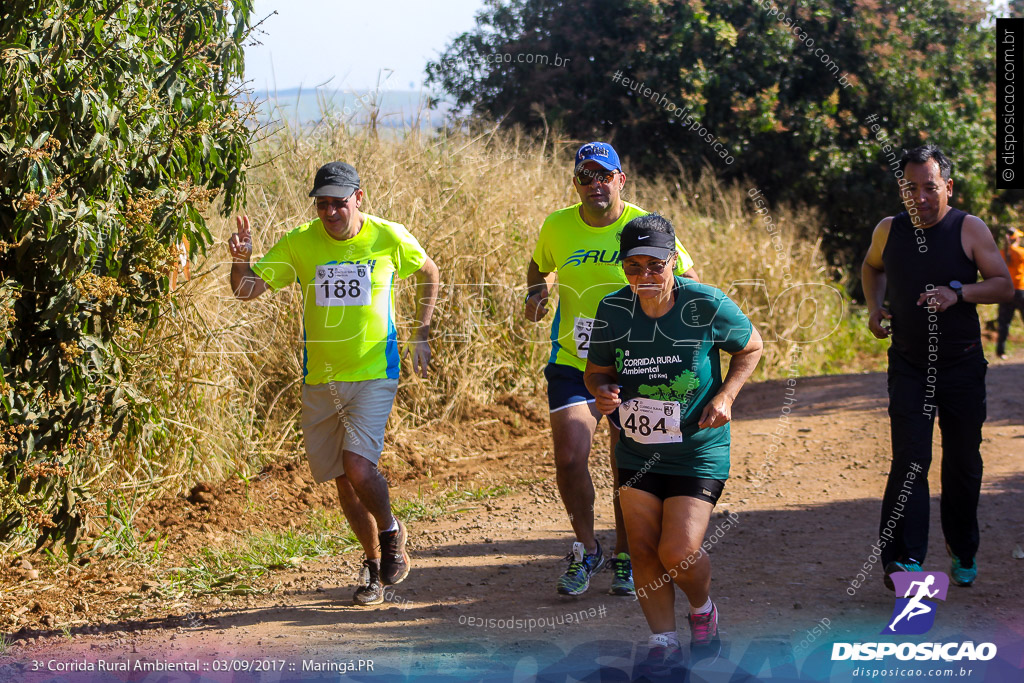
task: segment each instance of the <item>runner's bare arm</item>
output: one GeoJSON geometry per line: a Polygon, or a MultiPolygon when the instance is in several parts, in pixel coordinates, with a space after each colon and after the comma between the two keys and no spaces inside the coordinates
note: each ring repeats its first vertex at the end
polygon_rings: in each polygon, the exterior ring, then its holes
{"type": "Polygon", "coordinates": [[[1005,261],[1000,253],[988,227],[981,219],[974,216],[967,216],[962,227],[968,232],[971,248],[971,256],[977,265],[982,278],[981,282],[964,285],[962,289],[964,300],[973,303],[1008,303],[1013,301],[1014,287],[1005,261]]]}
{"type": "Polygon", "coordinates": [[[413,371],[423,377],[427,376],[431,354],[429,343],[431,319],[435,307],[439,289],[439,269],[431,258],[427,257],[420,269],[416,271],[417,291],[416,316],[419,325],[411,340],[413,371]]]}
{"type": "Polygon", "coordinates": [[[691,267],[682,274],[684,278],[685,277],[699,283],[700,281],[699,277],[694,267],[691,267]]]}
{"type": "Polygon", "coordinates": [[[230,277],[232,290],[236,298],[240,300],[251,300],[257,298],[270,288],[267,283],[252,270],[250,262],[252,254],[252,246],[250,221],[247,215],[236,217],[237,231],[229,238],[228,245],[232,260],[232,264],[230,277]]]}
{"type": "Polygon", "coordinates": [[[752,333],[747,343],[742,350],[731,354],[728,371],[721,387],[717,393],[705,407],[699,421],[699,428],[715,428],[723,426],[731,421],[731,407],[742,386],[750,376],[756,367],[762,354],[763,346],[762,338],[756,328],[752,326],[752,333]]]}
{"type": "Polygon", "coordinates": [[[869,310],[868,326],[873,335],[879,339],[887,338],[890,333],[889,327],[882,327],[882,320],[888,320],[892,317],[884,306],[884,300],[886,285],[886,278],[882,256],[892,223],[892,217],[886,217],[876,227],[873,232],[871,244],[862,264],[861,273],[864,298],[869,310]]]}
{"type": "Polygon", "coordinates": [[[542,272],[536,262],[531,258],[527,274],[527,289],[529,296],[526,301],[524,314],[527,319],[534,322],[541,320],[547,313],[547,302],[549,294],[549,286],[551,273],[542,272]]]}
{"type": "MultiPolygon", "coordinates": [[[[964,219],[962,230],[962,241],[965,252],[976,264],[983,279],[981,282],[964,284],[962,290],[964,301],[975,303],[998,303],[1012,301],[1013,287],[1009,272],[988,228],[980,218],[970,215],[964,219]]],[[[945,282],[932,289],[920,293],[917,304],[935,306],[938,311],[942,312],[957,304],[958,299],[954,290],[945,282]]]]}
{"type": "Polygon", "coordinates": [[[584,382],[588,389],[596,398],[596,407],[602,414],[607,415],[615,411],[621,403],[619,396],[619,387],[617,381],[617,373],[614,366],[599,366],[588,360],[584,374],[584,382]]]}

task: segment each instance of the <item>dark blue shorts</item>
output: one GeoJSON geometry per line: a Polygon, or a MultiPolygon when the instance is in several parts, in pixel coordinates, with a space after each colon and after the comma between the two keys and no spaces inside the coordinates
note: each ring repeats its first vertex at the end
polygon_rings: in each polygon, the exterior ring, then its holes
{"type": "MultiPolygon", "coordinates": [[[[547,392],[550,412],[552,413],[573,405],[592,404],[596,400],[584,384],[584,372],[570,366],[553,363],[548,363],[543,371],[548,384],[547,392]]],[[[617,412],[608,416],[610,422],[615,428],[620,428],[617,412]]]]}

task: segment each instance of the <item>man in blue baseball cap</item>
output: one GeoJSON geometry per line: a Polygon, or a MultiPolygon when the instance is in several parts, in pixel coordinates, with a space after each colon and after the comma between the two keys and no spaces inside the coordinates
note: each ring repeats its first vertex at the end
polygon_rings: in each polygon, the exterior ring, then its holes
{"type": "MultiPolygon", "coordinates": [[[[604,567],[606,559],[594,531],[595,489],[587,467],[592,443],[601,415],[594,406],[595,398],[584,385],[583,374],[597,307],[602,298],[628,284],[618,261],[619,234],[627,222],[649,212],[621,199],[626,180],[618,154],[608,142],[590,142],[581,146],[574,157],[573,183],[581,202],[550,214],[543,224],[528,270],[525,315],[529,321],[540,321],[547,313],[549,287],[558,275],[559,297],[552,325],[552,353],[545,369],[558,487],[576,537],[567,570],[557,579],[557,592],[566,595],[580,595],[589,588],[591,576],[604,567]]],[[[632,571],[618,494],[618,474],[614,453],[619,434],[618,425],[610,421],[611,470],[615,487],[613,496],[616,536],[614,552],[609,561],[613,574],[610,592],[615,595],[634,595],[632,571]]],[[[691,257],[677,240],[678,255],[676,273],[698,280],[691,257]]]]}

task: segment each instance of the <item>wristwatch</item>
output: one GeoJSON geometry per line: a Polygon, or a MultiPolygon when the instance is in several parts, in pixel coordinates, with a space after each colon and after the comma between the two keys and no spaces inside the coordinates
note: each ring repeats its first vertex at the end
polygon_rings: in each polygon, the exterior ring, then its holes
{"type": "Polygon", "coordinates": [[[963,295],[962,284],[959,280],[954,280],[949,283],[949,287],[953,290],[957,297],[957,303],[963,303],[963,295]]]}

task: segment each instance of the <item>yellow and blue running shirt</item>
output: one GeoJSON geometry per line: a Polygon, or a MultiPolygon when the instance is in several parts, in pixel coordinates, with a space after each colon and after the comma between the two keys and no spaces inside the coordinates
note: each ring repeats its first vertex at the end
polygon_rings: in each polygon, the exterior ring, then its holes
{"type": "MultiPolygon", "coordinates": [[[[581,203],[549,214],[544,222],[532,258],[542,272],[558,272],[558,304],[552,325],[551,338],[553,347],[549,362],[575,367],[582,371],[586,366],[586,357],[598,304],[603,297],[618,290],[628,282],[618,260],[619,234],[628,221],[649,212],[628,202],[617,222],[605,227],[593,227],[586,224],[580,214],[581,203]]],[[[677,238],[676,243],[678,256],[675,274],[681,274],[693,266],[693,261],[677,238]]]]}
{"type": "Polygon", "coordinates": [[[416,239],[403,225],[364,214],[364,222],[357,236],[344,241],[331,238],[318,218],[289,231],[252,269],[275,291],[297,281],[303,294],[304,382],[313,385],[336,381],[356,381],[399,377],[400,362],[394,313],[393,284],[395,277],[404,278],[417,271],[427,259],[426,254],[416,239]]]}

